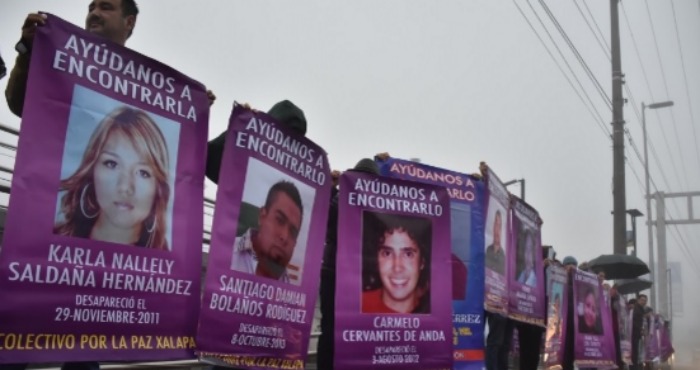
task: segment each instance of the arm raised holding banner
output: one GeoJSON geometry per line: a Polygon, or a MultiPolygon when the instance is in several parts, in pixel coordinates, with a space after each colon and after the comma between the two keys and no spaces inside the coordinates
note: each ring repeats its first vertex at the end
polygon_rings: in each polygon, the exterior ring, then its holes
{"type": "MultiPolygon", "coordinates": [[[[297,133],[304,136],[307,130],[307,122],[303,111],[289,100],[284,100],[275,104],[268,112],[269,115],[297,133]]],[[[213,182],[218,184],[220,175],[220,170],[224,149],[225,142],[227,131],[225,131],[217,137],[209,142],[207,146],[206,176],[213,182]]],[[[214,94],[208,94],[211,100],[214,94]]]]}
{"type": "MultiPolygon", "coordinates": [[[[123,46],[131,35],[135,26],[139,10],[134,0],[94,0],[89,4],[85,25],[85,29],[108,40],[123,46]]],[[[29,64],[31,57],[31,51],[36,28],[45,24],[46,20],[46,14],[31,13],[27,17],[22,27],[22,35],[15,47],[18,56],[9,78],[5,94],[9,108],[18,117],[22,116],[29,70],[29,64]]]]}
{"type": "MultiPolygon", "coordinates": [[[[127,40],[133,33],[139,11],[137,4],[134,0],[92,0],[89,5],[85,23],[85,30],[120,45],[124,46],[127,40]]],[[[21,37],[15,46],[18,55],[8,81],[5,93],[8,106],[15,115],[22,117],[27,85],[33,40],[37,28],[44,25],[47,18],[45,14],[29,13],[23,24],[21,37]]],[[[209,90],[207,94],[211,105],[217,97],[209,90]]]]}
{"type": "Polygon", "coordinates": [[[15,47],[18,53],[15,64],[10,74],[5,93],[9,109],[16,115],[21,117],[24,103],[24,98],[26,91],[26,85],[28,77],[31,45],[36,27],[45,23],[46,16],[42,14],[31,13],[27,17],[22,27],[22,35],[20,40],[15,47]]]}

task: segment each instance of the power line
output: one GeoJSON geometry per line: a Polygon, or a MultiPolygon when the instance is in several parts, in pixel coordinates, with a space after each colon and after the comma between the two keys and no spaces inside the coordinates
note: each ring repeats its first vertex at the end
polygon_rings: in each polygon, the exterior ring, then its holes
{"type": "Polygon", "coordinates": [[[620,2],[623,13],[623,18],[624,18],[633,43],[637,58],[638,58],[644,79],[649,95],[653,101],[654,99],[653,93],[649,81],[646,70],[642,61],[641,55],[637,44],[635,36],[628,19],[624,4],[624,2],[620,2]]]}
{"type": "MultiPolygon", "coordinates": [[[[622,6],[623,16],[632,40],[633,44],[644,78],[645,83],[650,97],[653,101],[657,101],[654,97],[645,67],[638,46],[635,36],[629,21],[623,1],[622,6]]],[[[665,181],[667,177],[664,173],[658,154],[650,137],[648,137],[648,144],[659,170],[662,174],[662,177],[665,181]]],[[[663,139],[669,154],[669,157],[672,158],[670,147],[665,131],[662,128],[661,132],[663,139]]],[[[680,181],[681,177],[674,161],[671,161],[671,167],[677,179],[680,181]]],[[[641,128],[641,117],[637,110],[637,106],[635,102],[634,108],[638,119],[638,123],[641,128]]],[[[626,82],[625,87],[630,97],[634,100],[633,96],[626,82]]],[[[655,110],[656,116],[659,121],[661,120],[658,110],[655,110]]],[[[666,181],[666,186],[670,189],[670,187],[666,181]]]]}
{"type": "MultiPolygon", "coordinates": [[[[587,65],[576,48],[568,37],[568,36],[544,2],[540,0],[541,4],[557,29],[561,33],[567,44],[571,49],[594,83],[597,83],[597,86],[600,87],[600,85],[587,67],[587,65]]],[[[573,84],[561,67],[544,41],[515,0],[514,2],[519,11],[547,51],[550,56],[556,63],[560,70],[565,76],[570,85],[577,93],[580,99],[582,99],[581,95],[578,92],[573,85],[573,84]]],[[[528,0],[528,4],[542,27],[545,31],[563,60],[578,83],[585,95],[586,91],[583,87],[573,71],[568,61],[559,48],[558,45],[551,35],[539,16],[528,0]]],[[[641,163],[644,163],[641,157],[639,150],[631,136],[629,130],[625,130],[631,147],[641,163]]],[[[690,253],[684,238],[680,234],[679,236],[682,240],[683,251],[696,266],[697,263],[690,253]]],[[[629,160],[626,158],[625,160],[641,188],[641,179],[629,160]]],[[[660,170],[663,174],[663,168],[660,163],[659,158],[652,146],[652,150],[660,170]]],[[[577,6],[581,14],[586,22],[590,30],[593,31],[590,24],[578,5],[577,6]]],[[[634,111],[639,121],[641,121],[639,111],[637,110],[636,103],[634,103],[634,111]]],[[[670,188],[665,174],[662,178],[668,188],[670,188]]],[[[631,92],[627,86],[625,86],[632,100],[635,100],[631,92]]],[[[628,20],[627,24],[631,34],[633,35],[628,20]]],[[[638,58],[639,56],[639,52],[635,41],[635,49],[636,47],[638,58]]],[[[603,92],[602,96],[607,97],[607,95],[603,92]]],[[[668,213],[670,218],[670,210],[665,211],[668,213]]],[[[648,78],[647,79],[647,87],[649,87],[648,78]]],[[[655,182],[654,183],[654,188],[657,188],[655,182]]],[[[600,43],[598,38],[596,36],[596,40],[600,43]]],[[[600,94],[602,88],[599,88],[599,92],[600,94]]],[[[653,183],[653,180],[650,175],[650,179],[653,183]]],[[[591,18],[595,21],[595,20],[591,14],[591,18]]],[[[680,233],[679,232],[676,228],[676,233],[680,233]]],[[[586,94],[589,99],[590,103],[590,97],[586,94]]],[[[609,129],[605,131],[609,133],[609,129]]],[[[588,10],[590,14],[590,9],[588,9],[588,10]]],[[[667,143],[669,142],[665,139],[667,143]]],[[[598,30],[600,32],[599,27],[598,30]]],[[[645,74],[646,79],[646,71],[645,74]]],[[[676,174],[677,176],[677,169],[676,174]]]]}
{"type": "Polygon", "coordinates": [[[529,19],[515,0],[513,2],[522,16],[526,21],[558,68],[584,105],[595,120],[597,115],[597,123],[609,139],[611,135],[610,129],[606,126],[605,122],[593,103],[590,97],[586,91],[552,36],[537,13],[528,0],[527,2],[532,11],[562,59],[566,65],[572,76],[580,88],[581,92],[576,88],[551,51],[529,19]],[[590,105],[586,104],[582,96],[581,91],[585,96],[590,105]]]}
{"type": "MultiPolygon", "coordinates": [[[[662,79],[664,85],[667,98],[670,96],[667,80],[661,57],[654,25],[649,6],[648,1],[649,0],[645,0],[645,3],[654,42],[657,57],[661,71],[662,79]]],[[[685,163],[684,156],[682,155],[681,144],[680,138],[678,134],[676,121],[672,109],[670,112],[672,120],[672,124],[678,145],[677,145],[680,157],[682,168],[686,168],[685,163]]],[[[686,185],[686,191],[689,187],[688,184],[689,184],[686,172],[683,172],[686,185]]],[[[658,111],[657,116],[658,118],[658,111]]],[[[663,131],[663,125],[662,128],[663,131]]],[[[670,152],[670,146],[669,149],[670,152]]]]}
{"type": "MultiPolygon", "coordinates": [[[[698,267],[697,262],[694,258],[685,238],[681,235],[679,230],[677,229],[677,225],[673,225],[681,240],[679,244],[688,258],[694,262],[696,268],[698,267]]],[[[644,163],[642,159],[638,149],[631,136],[629,130],[626,129],[625,132],[628,138],[630,145],[626,148],[632,148],[640,162],[640,163],[644,163]]],[[[639,176],[636,171],[626,156],[625,160],[636,179],[642,190],[642,193],[645,193],[645,188],[642,184],[639,176]]],[[[676,212],[680,214],[680,210],[675,202],[670,202],[674,207],[676,212]]],[[[658,192],[658,189],[650,174],[650,180],[656,192],[658,192]]],[[[668,219],[673,220],[673,218],[668,208],[666,208],[666,212],[668,219]]],[[[652,217],[649,214],[648,217],[652,217]]]]}
{"type": "MultiPolygon", "coordinates": [[[[574,3],[589,29],[593,34],[598,44],[601,48],[606,57],[610,62],[611,60],[610,51],[606,43],[605,46],[601,42],[598,35],[593,29],[593,28],[576,0],[574,0],[574,3]]],[[[590,9],[589,12],[590,14],[590,9]]]]}
{"type": "Polygon", "coordinates": [[[642,165],[644,165],[644,162],[638,148],[633,140],[629,131],[626,127],[624,131],[626,135],[628,138],[629,146],[632,148],[636,155],[642,165]]]}
{"type": "MultiPolygon", "coordinates": [[[[695,270],[697,274],[700,269],[698,263],[690,249],[686,240],[683,236],[678,229],[678,225],[671,225],[674,227],[670,230],[676,231],[676,235],[671,234],[675,239],[681,250],[693,266],[694,270],[695,270]]],[[[643,193],[645,188],[638,174],[632,164],[626,156],[625,161],[637,181],[637,183],[642,191],[643,193]]],[[[665,209],[666,217],[668,220],[673,221],[674,219],[670,212],[668,208],[665,209]]],[[[630,135],[629,137],[629,131],[626,130],[629,139],[631,144],[633,143],[630,135]]],[[[672,202],[675,207],[677,212],[678,212],[677,206],[672,202]]],[[[637,157],[640,157],[636,148],[635,150],[637,153],[637,157]]],[[[652,215],[648,215],[649,219],[652,215]]],[[[632,145],[633,148],[636,147],[632,145]]],[[[700,277],[700,274],[697,275],[700,277]]]]}
{"type": "MultiPolygon", "coordinates": [[[[648,144],[655,162],[661,175],[664,180],[668,178],[667,177],[663,168],[658,154],[657,153],[654,145],[650,138],[647,138],[648,144]]],[[[640,113],[638,109],[638,105],[636,101],[632,92],[626,83],[624,86],[632,103],[633,111],[637,118],[637,122],[641,128],[642,124],[641,121],[642,121],[640,113]]],[[[629,139],[630,145],[634,146],[637,156],[642,164],[644,165],[644,161],[639,153],[628,129],[627,128],[626,133],[629,139]]],[[[666,184],[667,188],[670,189],[670,186],[667,181],[666,184]]],[[[675,166],[672,168],[675,170],[675,166]]],[[[652,177],[650,174],[650,178],[652,177]]]]}
{"type": "MultiPolygon", "coordinates": [[[[681,246],[681,250],[688,260],[693,266],[693,269],[700,278],[700,268],[697,261],[692,253],[688,247],[687,243],[678,229],[678,225],[672,225],[671,230],[675,231],[676,235],[675,239],[677,243],[681,246]]],[[[675,220],[672,218],[667,210],[666,215],[667,213],[667,218],[671,221],[675,220]]],[[[672,232],[671,234],[673,237],[674,235],[672,232]]]]}
{"type": "Polygon", "coordinates": [[[700,164],[700,150],[698,146],[698,142],[696,130],[694,124],[695,120],[692,107],[688,84],[688,80],[686,70],[683,51],[679,32],[677,18],[674,3],[675,2],[671,1],[670,2],[672,9],[675,30],[680,56],[683,75],[684,79],[683,79],[685,88],[686,96],[688,102],[688,106],[691,120],[690,125],[692,129],[694,142],[695,146],[696,156],[698,157],[698,161],[700,164]]]}
{"type": "Polygon", "coordinates": [[[636,179],[638,184],[642,190],[643,188],[644,190],[644,186],[639,176],[636,171],[627,157],[625,157],[625,161],[636,179]]]}
{"type": "Polygon", "coordinates": [[[592,13],[585,0],[582,0],[583,3],[595,26],[601,39],[605,45],[605,49],[609,51],[611,49],[610,48],[600,28],[595,20],[595,18],[592,13]]]}
{"type": "Polygon", "coordinates": [[[612,104],[611,100],[595,76],[592,72],[583,58],[578,51],[578,50],[570,39],[565,31],[549,8],[543,0],[538,0],[543,9],[564,39],[566,43],[574,54],[574,55],[581,65],[591,81],[592,81],[598,92],[603,99],[608,108],[612,110],[612,104]]]}

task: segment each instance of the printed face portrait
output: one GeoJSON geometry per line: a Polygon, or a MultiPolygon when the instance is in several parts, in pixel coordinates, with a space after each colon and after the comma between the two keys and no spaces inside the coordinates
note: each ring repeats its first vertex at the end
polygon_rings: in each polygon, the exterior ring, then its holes
{"type": "Polygon", "coordinates": [[[429,219],[391,214],[377,213],[367,211],[363,212],[363,276],[362,313],[430,313],[430,249],[432,234],[432,226],[429,219]]]}
{"type": "MultiPolygon", "coordinates": [[[[150,115],[142,110],[122,105],[114,105],[109,101],[83,89],[75,89],[78,96],[88,96],[112,108],[99,122],[88,138],[76,134],[72,139],[70,127],[66,143],[60,188],[58,210],[54,233],[63,235],[164,250],[169,250],[168,239],[170,233],[168,229],[169,213],[172,191],[170,183],[170,153],[163,131],[150,115]],[[80,139],[87,141],[76,167],[71,160],[76,158],[76,150],[80,139]]],[[[76,125],[73,132],[85,133],[87,110],[76,108],[72,110],[70,125],[76,125]]]]}
{"type": "Polygon", "coordinates": [[[244,175],[242,196],[238,210],[237,223],[230,231],[235,235],[231,251],[230,270],[300,286],[305,275],[306,246],[310,236],[310,227],[314,220],[314,205],[317,189],[291,176],[284,171],[254,157],[248,157],[244,175]]]}
{"type": "MultiPolygon", "coordinates": [[[[485,232],[485,263],[486,273],[500,275],[499,279],[505,279],[506,269],[506,251],[505,247],[504,231],[507,225],[507,219],[505,215],[506,210],[499,208],[495,202],[493,207],[489,207],[485,232]]],[[[517,268],[523,265],[521,257],[517,263],[517,268]]],[[[515,255],[522,255],[520,252],[515,255]]]]}
{"type": "Polygon", "coordinates": [[[591,290],[586,296],[584,302],[584,319],[587,326],[591,328],[595,327],[597,319],[597,302],[594,294],[591,290]]]}
{"type": "Polygon", "coordinates": [[[502,221],[501,212],[497,212],[494,219],[493,228],[493,244],[496,250],[500,250],[501,246],[502,221]]]}
{"type": "Polygon", "coordinates": [[[283,269],[290,261],[294,252],[302,221],[302,211],[299,204],[286,192],[280,190],[271,195],[272,200],[269,204],[261,208],[259,216],[259,230],[254,245],[258,258],[264,267],[272,269],[283,269]]]}
{"type": "Polygon", "coordinates": [[[140,153],[126,135],[122,132],[114,131],[107,140],[97,160],[94,170],[93,181],[97,204],[100,210],[96,223],[98,227],[108,224],[112,228],[130,231],[140,227],[141,223],[151,214],[157,191],[157,184],[155,176],[156,171],[150,164],[144,153],[140,153]]]}
{"type": "Polygon", "coordinates": [[[534,251],[535,253],[534,239],[531,233],[527,233],[525,239],[524,262],[524,266],[526,270],[530,270],[534,269],[535,265],[535,259],[534,251]]]}
{"type": "Polygon", "coordinates": [[[424,267],[424,262],[422,258],[417,244],[404,229],[395,229],[385,233],[383,237],[383,241],[378,249],[378,258],[379,274],[384,290],[383,295],[383,299],[388,306],[397,306],[402,303],[415,302],[416,290],[419,278],[420,272],[424,267]]]}
{"type": "MultiPolygon", "coordinates": [[[[548,339],[559,336],[561,332],[561,328],[560,327],[562,323],[561,310],[561,297],[560,293],[555,293],[554,297],[552,300],[548,309],[548,322],[546,338],[548,339]]],[[[561,290],[561,285],[559,283],[556,290],[561,290]]]]}
{"type": "Polygon", "coordinates": [[[599,301],[599,294],[597,287],[592,285],[585,285],[578,293],[577,313],[578,317],[578,326],[579,332],[587,334],[602,335],[601,304],[599,301]]]}

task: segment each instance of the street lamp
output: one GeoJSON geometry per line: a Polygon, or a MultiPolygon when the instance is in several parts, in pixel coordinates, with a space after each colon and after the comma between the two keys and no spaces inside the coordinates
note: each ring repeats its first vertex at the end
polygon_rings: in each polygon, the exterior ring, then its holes
{"type": "Polygon", "coordinates": [[[515,179],[506,182],[502,184],[507,187],[516,183],[520,183],[520,190],[521,195],[520,197],[524,202],[525,200],[525,180],[524,178],[522,179],[515,179]]]}
{"type": "MultiPolygon", "coordinates": [[[[649,258],[650,280],[654,282],[655,273],[653,243],[653,234],[651,220],[650,222],[651,212],[650,183],[648,155],[646,122],[645,115],[645,109],[656,109],[674,106],[674,101],[663,101],[665,102],[653,103],[646,106],[642,101],[642,119],[644,147],[645,176],[646,186],[646,198],[647,218],[649,258]]],[[[650,288],[650,298],[652,305],[656,305],[656,283],[650,288]]]]}
{"type": "Polygon", "coordinates": [[[629,209],[625,212],[630,215],[632,226],[632,230],[633,252],[633,256],[637,257],[637,243],[636,222],[636,218],[644,215],[637,209],[629,209]]]}

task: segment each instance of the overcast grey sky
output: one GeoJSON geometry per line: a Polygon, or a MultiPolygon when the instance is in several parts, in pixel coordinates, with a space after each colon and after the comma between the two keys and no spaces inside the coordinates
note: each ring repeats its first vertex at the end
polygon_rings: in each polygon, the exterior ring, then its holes
{"type": "MultiPolygon", "coordinates": [[[[395,157],[420,158],[425,163],[463,172],[475,172],[483,159],[505,180],[526,178],[526,199],[543,217],[543,243],[554,245],[560,257],[573,253],[581,262],[612,251],[612,143],[607,134],[613,116],[605,101],[611,96],[611,69],[607,47],[610,43],[610,2],[606,0],[544,1],[604,90],[605,98],[598,92],[543,9],[543,2],[518,0],[414,0],[292,1],[250,0],[230,1],[140,0],[141,15],[127,46],[172,66],[207,85],[219,97],[211,110],[209,137],[214,137],[225,129],[234,99],[264,110],[281,99],[290,99],[305,111],[309,124],[308,136],[328,151],[333,169],[349,169],[359,158],[387,150],[395,157]],[[556,47],[544,31],[533,8],[556,42],[556,47]],[[583,87],[582,91],[569,71],[567,63],[583,87]],[[536,34],[528,25],[526,18],[538,29],[536,34]]],[[[696,0],[626,0],[619,7],[623,70],[627,82],[625,114],[626,126],[641,156],[644,152],[639,111],[641,102],[675,101],[675,107],[647,112],[651,174],[658,189],[665,192],[700,191],[700,68],[700,3],[696,0]]],[[[83,26],[88,0],[5,0],[0,15],[0,52],[11,67],[22,21],[29,11],[44,10],[83,26]]],[[[700,225],[668,229],[669,261],[683,261],[683,278],[686,286],[700,281],[696,266],[700,261],[700,225]]],[[[644,167],[627,140],[627,206],[646,213],[643,195],[644,167]]],[[[646,260],[648,255],[645,218],[637,220],[639,255],[646,260]]],[[[0,106],[0,122],[19,128],[19,121],[4,104],[0,106]]],[[[687,218],[685,203],[666,205],[672,218],[687,218]]],[[[215,196],[215,186],[207,183],[207,196],[215,196]]],[[[520,190],[516,184],[508,189],[518,195],[520,190]]],[[[686,313],[693,303],[688,294],[686,313]]],[[[696,218],[700,213],[700,206],[694,206],[696,218]]]]}

